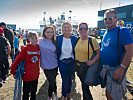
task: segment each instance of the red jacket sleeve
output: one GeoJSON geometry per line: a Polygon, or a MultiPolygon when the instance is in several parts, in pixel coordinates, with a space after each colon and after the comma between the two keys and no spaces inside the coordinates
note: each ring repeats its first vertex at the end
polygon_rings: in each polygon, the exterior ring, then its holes
{"type": "Polygon", "coordinates": [[[11,70],[10,73],[14,75],[15,75],[15,71],[18,65],[21,61],[25,59],[26,53],[26,48],[27,47],[23,48],[19,54],[17,56],[14,62],[11,66],[11,70]]]}

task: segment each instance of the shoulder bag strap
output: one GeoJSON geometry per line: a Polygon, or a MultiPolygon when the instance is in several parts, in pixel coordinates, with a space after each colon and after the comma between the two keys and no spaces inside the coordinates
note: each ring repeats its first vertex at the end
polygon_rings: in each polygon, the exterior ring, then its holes
{"type": "Polygon", "coordinates": [[[119,38],[120,28],[118,29],[117,40],[118,52],[118,64],[120,64],[119,55],[119,38]]]}
{"type": "Polygon", "coordinates": [[[88,44],[88,61],[89,59],[89,44],[90,44],[93,51],[94,53],[94,48],[92,42],[92,38],[89,37],[88,44]]]}

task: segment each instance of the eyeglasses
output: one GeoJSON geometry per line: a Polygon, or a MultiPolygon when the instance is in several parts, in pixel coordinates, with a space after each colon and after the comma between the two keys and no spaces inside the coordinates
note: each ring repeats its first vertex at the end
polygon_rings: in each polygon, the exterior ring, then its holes
{"type": "Polygon", "coordinates": [[[82,31],[83,30],[88,30],[88,27],[81,27],[78,29],[82,31]]]}
{"type": "Polygon", "coordinates": [[[117,17],[110,17],[108,18],[104,18],[105,21],[107,21],[107,20],[111,21],[115,18],[117,17]]]}

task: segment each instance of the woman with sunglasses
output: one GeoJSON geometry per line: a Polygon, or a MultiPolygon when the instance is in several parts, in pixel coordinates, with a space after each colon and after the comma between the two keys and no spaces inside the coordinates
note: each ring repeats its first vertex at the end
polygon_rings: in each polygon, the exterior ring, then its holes
{"type": "Polygon", "coordinates": [[[56,43],[54,37],[54,30],[52,26],[46,26],[43,31],[43,38],[40,38],[38,43],[40,48],[41,54],[41,56],[40,65],[44,72],[46,77],[49,82],[48,93],[48,100],[53,100],[57,100],[57,90],[56,81],[56,77],[58,73],[58,69],[57,65],[58,67],[57,58],[57,54],[56,43]],[[53,99],[52,98],[53,96],[53,99]]]}
{"type": "Polygon", "coordinates": [[[72,27],[70,23],[66,22],[64,24],[63,22],[62,29],[62,33],[63,33],[62,35],[58,35],[56,38],[58,51],[57,53],[57,57],[58,61],[59,69],[61,75],[62,81],[62,93],[63,99],[61,100],[72,100],[70,93],[71,92],[72,80],[73,71],[74,69],[73,70],[74,56],[74,46],[75,48],[77,38],[75,36],[71,35],[72,29],[72,27]]]}
{"type": "Polygon", "coordinates": [[[87,23],[81,23],[80,22],[78,31],[80,35],[80,38],[79,38],[75,47],[75,58],[76,62],[78,62],[76,66],[77,68],[77,74],[81,82],[82,86],[83,96],[83,100],[93,100],[93,98],[89,89],[89,85],[87,85],[84,83],[87,72],[87,69],[98,60],[99,60],[100,52],[100,48],[98,43],[95,38],[94,38],[89,37],[88,35],[88,27],[87,23]],[[94,48],[94,51],[96,51],[96,55],[91,61],[90,59],[93,53],[93,49],[94,48]],[[89,38],[91,38],[92,42],[93,48],[92,48],[91,49],[91,45],[89,42],[89,45],[88,44],[89,38]],[[89,48],[89,49],[88,51],[88,45],[89,46],[89,48]],[[89,58],[88,56],[89,54],[89,58]]]}

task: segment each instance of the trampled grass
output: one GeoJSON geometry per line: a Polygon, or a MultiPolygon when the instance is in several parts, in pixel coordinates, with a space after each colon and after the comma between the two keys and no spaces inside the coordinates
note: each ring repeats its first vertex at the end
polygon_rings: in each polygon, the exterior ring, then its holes
{"type": "Polygon", "coordinates": [[[130,66],[127,72],[127,80],[131,81],[132,83],[133,81],[133,57],[132,60],[130,64],[130,66]]]}

